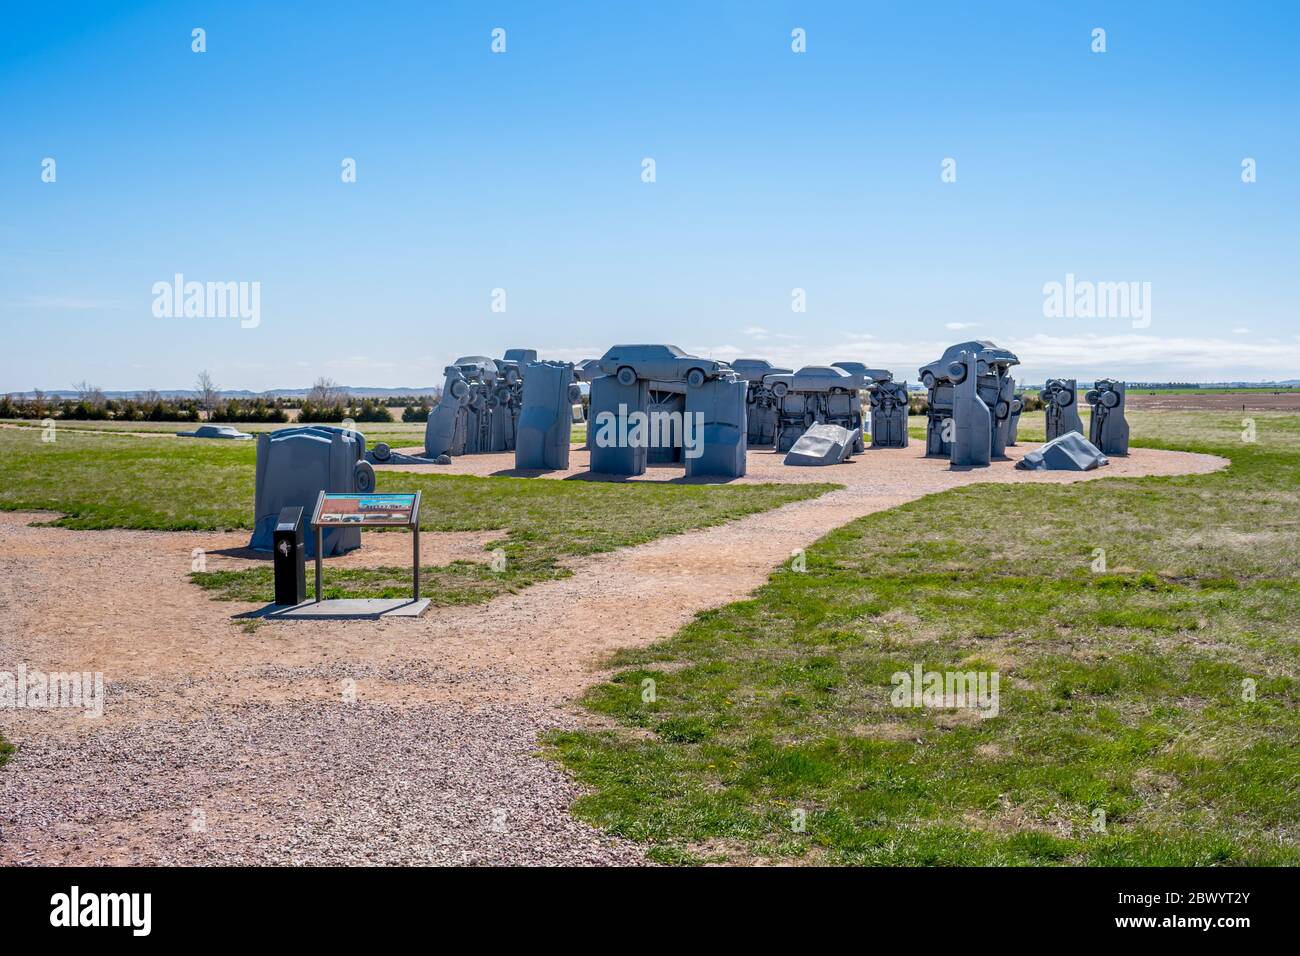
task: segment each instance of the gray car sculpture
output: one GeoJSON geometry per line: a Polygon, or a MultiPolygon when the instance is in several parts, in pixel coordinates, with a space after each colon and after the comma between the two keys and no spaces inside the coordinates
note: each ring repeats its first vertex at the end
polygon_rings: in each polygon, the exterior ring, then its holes
{"type": "Polygon", "coordinates": [[[771,388],[770,376],[792,373],[792,369],[773,366],[771,362],[760,359],[738,359],[731,363],[731,368],[747,382],[747,442],[749,446],[772,446],[775,442],[777,419],[777,400],[771,388]]]}
{"type": "Polygon", "coordinates": [[[948,379],[954,386],[952,439],[950,457],[952,466],[986,466],[990,464],[993,433],[993,414],[978,392],[978,377],[979,360],[976,352],[963,352],[948,368],[948,379]]]}
{"type": "Polygon", "coordinates": [[[252,440],[253,436],[248,433],[241,432],[231,426],[225,425],[200,425],[193,431],[176,433],[178,437],[188,437],[245,441],[252,440]]]}
{"type": "Polygon", "coordinates": [[[870,431],[872,446],[878,448],[902,448],[909,446],[908,426],[909,396],[905,383],[894,382],[890,371],[882,369],[869,369],[871,383],[868,387],[871,426],[870,431]]]}
{"type": "Polygon", "coordinates": [[[1046,440],[1051,441],[1071,431],[1084,435],[1084,429],[1078,409],[1078,396],[1077,381],[1073,379],[1048,379],[1039,395],[1044,405],[1046,425],[1046,440]]]}
{"type": "Polygon", "coordinates": [[[567,363],[549,362],[529,363],[523,389],[523,407],[519,422],[518,440],[515,450],[515,464],[517,469],[540,469],[560,470],[568,468],[569,461],[572,409],[580,394],[573,376],[573,366],[567,363]]]}
{"type": "Polygon", "coordinates": [[[1018,438],[1018,425],[1025,406],[1023,391],[1014,393],[1008,427],[1007,445],[1016,445],[1018,438]]]}
{"type": "Polygon", "coordinates": [[[603,374],[591,382],[589,421],[590,470],[596,473],[637,476],[645,471],[653,453],[655,461],[676,460],[678,440],[673,437],[673,422],[680,423],[683,447],[686,434],[700,432],[693,437],[703,448],[682,449],[689,475],[706,474],[735,477],[745,474],[745,381],[721,363],[688,354],[673,345],[616,345],[599,361],[603,374]],[[653,412],[658,416],[644,432],[644,439],[628,440],[643,433],[632,420],[647,421],[653,412]],[[668,425],[669,441],[663,441],[664,425],[668,425]]]}
{"type": "Polygon", "coordinates": [[[1115,379],[1099,379],[1086,396],[1091,408],[1090,441],[1105,455],[1127,455],[1129,447],[1129,427],[1125,416],[1126,396],[1126,384],[1115,379]]]}
{"type": "Polygon", "coordinates": [[[776,450],[781,453],[788,452],[809,427],[815,424],[835,424],[856,433],[854,452],[862,451],[862,416],[860,390],[865,384],[864,376],[835,366],[806,366],[793,373],[766,376],[778,404],[776,450]]]}
{"type": "Polygon", "coordinates": [[[515,446],[519,415],[521,411],[524,370],[536,357],[535,350],[511,349],[502,360],[479,356],[464,356],[446,368],[442,398],[429,415],[425,438],[426,457],[512,450],[515,446]]]}
{"type": "Polygon", "coordinates": [[[1014,382],[1008,374],[1010,367],[1020,362],[1013,353],[987,341],[970,341],[949,347],[940,359],[919,369],[921,381],[928,390],[929,406],[927,417],[927,455],[948,456],[951,451],[951,440],[945,437],[949,430],[945,423],[953,417],[955,390],[952,371],[959,361],[964,366],[963,353],[974,357],[977,393],[991,413],[990,430],[990,450],[995,457],[1003,457],[1008,437],[1008,428],[1014,396],[1014,382]]]}
{"type": "Polygon", "coordinates": [[[613,346],[600,360],[600,368],[605,374],[615,376],[620,385],[631,386],[638,380],[670,382],[682,382],[692,387],[699,387],[710,378],[716,378],[724,369],[718,362],[690,355],[676,346],[668,345],[638,344],[613,346]]]}
{"type": "MultiPolygon", "coordinates": [[[[310,516],[321,491],[333,493],[367,493],[375,490],[375,472],[366,460],[366,441],[360,432],[333,426],[314,425],[288,428],[258,435],[257,444],[254,529],[249,547],[259,551],[270,551],[273,546],[273,533],[280,509],[292,506],[303,507],[305,516],[310,516]]],[[[328,528],[323,535],[324,556],[343,554],[360,546],[360,528],[328,528]]],[[[306,539],[307,557],[315,557],[315,534],[307,534],[306,539]]]]}

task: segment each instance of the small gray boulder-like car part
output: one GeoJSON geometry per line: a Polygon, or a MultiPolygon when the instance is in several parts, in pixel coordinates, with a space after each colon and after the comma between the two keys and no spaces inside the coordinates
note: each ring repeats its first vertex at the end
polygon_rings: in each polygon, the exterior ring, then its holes
{"type": "Polygon", "coordinates": [[[816,424],[807,429],[795,442],[784,459],[784,464],[795,466],[820,466],[837,464],[848,460],[852,454],[853,448],[860,436],[860,431],[829,424],[816,424]]]}
{"type": "Polygon", "coordinates": [[[176,433],[178,437],[188,437],[233,440],[252,440],[253,436],[248,433],[241,432],[231,426],[223,425],[201,425],[191,432],[180,432],[176,433]]]}
{"type": "Polygon", "coordinates": [[[1069,471],[1088,471],[1109,463],[1108,458],[1094,445],[1076,431],[1069,431],[1048,442],[1035,451],[1029,453],[1016,464],[1017,468],[1027,470],[1069,471]]]}

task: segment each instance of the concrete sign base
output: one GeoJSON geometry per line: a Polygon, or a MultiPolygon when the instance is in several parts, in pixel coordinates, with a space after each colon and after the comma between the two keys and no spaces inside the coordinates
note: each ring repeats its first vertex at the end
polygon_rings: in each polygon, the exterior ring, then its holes
{"type": "Polygon", "coordinates": [[[267,620],[354,620],[376,620],[382,617],[420,617],[430,605],[430,599],[413,600],[409,598],[377,599],[336,599],[317,602],[313,600],[294,606],[277,606],[260,617],[267,620]]]}

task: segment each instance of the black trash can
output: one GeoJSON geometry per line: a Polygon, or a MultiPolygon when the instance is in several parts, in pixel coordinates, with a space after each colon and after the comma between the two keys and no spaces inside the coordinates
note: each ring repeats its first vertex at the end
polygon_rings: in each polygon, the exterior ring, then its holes
{"type": "Polygon", "coordinates": [[[286,507],[280,511],[273,535],[273,551],[275,603],[279,605],[296,605],[305,602],[305,539],[302,507],[286,507]]]}

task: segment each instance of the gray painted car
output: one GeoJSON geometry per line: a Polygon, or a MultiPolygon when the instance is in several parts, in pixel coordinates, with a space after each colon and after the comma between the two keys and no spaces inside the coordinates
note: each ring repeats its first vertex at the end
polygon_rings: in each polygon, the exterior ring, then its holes
{"type": "Polygon", "coordinates": [[[180,437],[189,437],[234,440],[252,440],[253,435],[241,432],[231,426],[223,425],[202,425],[191,432],[181,432],[175,433],[180,437]]]}
{"type": "Polygon", "coordinates": [[[600,359],[600,368],[605,374],[615,376],[621,385],[630,386],[639,379],[664,382],[683,382],[692,387],[698,387],[711,378],[716,378],[723,370],[720,363],[691,355],[672,345],[639,344],[635,345],[615,345],[600,359]]]}
{"type": "Polygon", "coordinates": [[[1008,350],[1000,348],[990,341],[979,340],[960,343],[949,347],[939,359],[919,369],[920,380],[927,389],[932,388],[936,382],[957,380],[953,369],[963,352],[975,353],[977,363],[977,375],[990,374],[1004,375],[1010,366],[1019,364],[1018,356],[1008,350]]]}
{"type": "Polygon", "coordinates": [[[762,382],[765,376],[773,374],[785,374],[792,373],[793,369],[774,366],[771,362],[761,359],[738,359],[730,362],[730,367],[739,374],[748,382],[752,384],[762,382]]]}
{"type": "Polygon", "coordinates": [[[779,398],[784,397],[790,390],[814,392],[849,392],[858,387],[860,377],[836,366],[806,366],[793,373],[770,375],[763,380],[772,388],[774,394],[779,398]]]}

